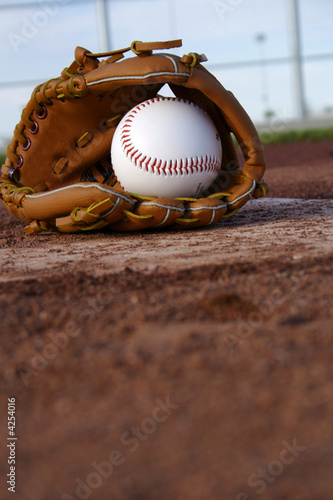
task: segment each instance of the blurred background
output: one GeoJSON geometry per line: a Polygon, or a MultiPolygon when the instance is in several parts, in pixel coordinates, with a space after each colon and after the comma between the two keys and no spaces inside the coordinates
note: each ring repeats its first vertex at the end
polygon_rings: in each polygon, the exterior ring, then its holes
{"type": "Polygon", "coordinates": [[[205,65],[239,100],[257,126],[263,131],[328,126],[333,125],[333,2],[329,0],[234,0],[25,0],[16,1],[0,0],[1,27],[0,40],[0,150],[4,150],[35,85],[60,75],[61,70],[73,61],[75,46],[80,45],[94,52],[119,49],[129,46],[133,40],[152,41],[179,38],[183,39],[183,48],[171,50],[179,55],[190,52],[204,53],[209,60],[205,65]]]}

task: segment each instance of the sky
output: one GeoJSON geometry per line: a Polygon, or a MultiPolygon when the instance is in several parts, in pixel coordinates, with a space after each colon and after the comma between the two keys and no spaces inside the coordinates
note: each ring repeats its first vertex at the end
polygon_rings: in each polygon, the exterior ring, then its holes
{"type": "MultiPolygon", "coordinates": [[[[182,47],[169,52],[181,55],[190,52],[204,53],[208,59],[204,66],[216,76],[223,86],[232,91],[255,123],[261,123],[268,111],[274,113],[276,122],[284,123],[297,118],[297,109],[292,64],[288,62],[269,64],[270,59],[289,58],[292,52],[289,12],[291,0],[184,0],[107,0],[107,21],[111,50],[127,47],[135,40],[151,41],[181,38],[183,42],[182,47]],[[267,58],[266,65],[232,67],[225,64],[254,61],[267,58]],[[258,41],[258,34],[263,41],[258,41]]],[[[73,3],[69,0],[35,0],[33,7],[28,5],[32,0],[0,0],[0,62],[2,70],[0,76],[0,147],[8,142],[35,85],[60,75],[62,69],[70,65],[74,58],[74,51],[77,44],[93,52],[101,51],[95,0],[84,0],[73,3]],[[25,81],[25,86],[16,84],[25,81]]],[[[301,35],[301,50],[304,57],[327,54],[324,59],[305,59],[303,70],[306,106],[310,116],[317,117],[324,116],[333,118],[333,0],[299,0],[301,35]]],[[[166,88],[165,95],[171,95],[166,88]]]]}

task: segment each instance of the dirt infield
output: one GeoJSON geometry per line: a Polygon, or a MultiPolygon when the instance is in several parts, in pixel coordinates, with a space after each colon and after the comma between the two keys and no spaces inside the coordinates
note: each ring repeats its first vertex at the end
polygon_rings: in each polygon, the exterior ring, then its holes
{"type": "Polygon", "coordinates": [[[332,353],[333,143],[325,141],[285,146],[266,146],[267,180],[271,190],[269,198],[250,202],[235,216],[212,227],[185,232],[155,231],[135,234],[25,235],[22,226],[0,204],[1,305],[2,313],[1,328],[0,497],[27,500],[71,500],[75,499],[122,500],[320,500],[332,499],[333,382],[332,353]],[[16,497],[8,491],[7,398],[16,399],[16,497]]]}

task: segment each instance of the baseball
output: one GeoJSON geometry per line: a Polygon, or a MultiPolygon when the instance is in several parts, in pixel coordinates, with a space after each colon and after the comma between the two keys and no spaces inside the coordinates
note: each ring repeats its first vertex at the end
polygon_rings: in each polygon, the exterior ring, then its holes
{"type": "Polygon", "coordinates": [[[128,192],[148,196],[152,195],[170,197],[200,197],[203,191],[208,188],[218,175],[221,166],[222,152],[221,141],[217,130],[210,116],[197,105],[189,101],[177,98],[165,97],[157,97],[141,103],[130,110],[121,120],[114,134],[111,149],[111,158],[114,171],[122,187],[128,192]]]}

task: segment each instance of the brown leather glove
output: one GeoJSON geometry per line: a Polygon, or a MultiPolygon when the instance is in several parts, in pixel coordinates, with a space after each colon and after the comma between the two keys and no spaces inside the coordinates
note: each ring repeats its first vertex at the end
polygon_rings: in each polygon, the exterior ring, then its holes
{"type": "Polygon", "coordinates": [[[265,196],[268,187],[262,180],[265,169],[262,147],[254,125],[235,97],[220,84],[217,79],[202,66],[205,56],[191,53],[182,57],[167,53],[152,53],[181,45],[181,40],[166,42],[133,42],[130,48],[103,54],[93,54],[80,46],[75,49],[75,61],[57,77],[37,86],[22,114],[20,123],[16,126],[12,140],[7,149],[7,157],[1,169],[0,194],[9,211],[27,224],[26,233],[42,231],[72,232],[94,230],[108,226],[110,230],[121,231],[170,226],[181,228],[188,228],[217,223],[221,218],[231,216],[250,199],[265,196]],[[223,154],[220,174],[201,199],[180,198],[174,199],[130,195],[122,189],[113,172],[110,148],[115,129],[124,114],[141,102],[156,96],[166,82],[176,96],[196,103],[211,116],[221,137],[223,154]],[[244,165],[240,167],[231,133],[235,136],[245,160],[244,165]],[[124,53],[131,49],[136,57],[124,58],[124,53]]]}

